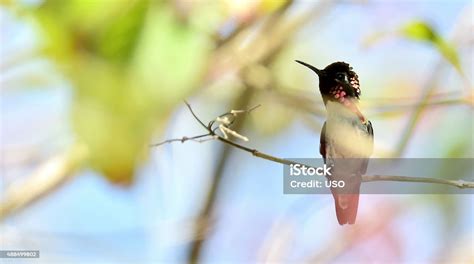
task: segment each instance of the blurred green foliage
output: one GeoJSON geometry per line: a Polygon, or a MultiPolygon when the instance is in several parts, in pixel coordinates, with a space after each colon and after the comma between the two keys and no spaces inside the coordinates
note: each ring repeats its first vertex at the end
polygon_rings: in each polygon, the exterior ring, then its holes
{"type": "Polygon", "coordinates": [[[407,23],[399,28],[395,31],[388,31],[378,32],[367,37],[364,42],[364,46],[368,47],[390,36],[401,37],[413,41],[421,42],[435,47],[438,52],[463,76],[463,73],[458,54],[454,46],[442,36],[427,22],[419,20],[415,20],[407,23]]]}
{"type": "Polygon", "coordinates": [[[45,55],[56,61],[58,66],[73,84],[74,92],[72,118],[72,124],[78,141],[85,144],[89,150],[89,166],[101,173],[112,182],[124,184],[132,183],[135,169],[146,157],[153,134],[162,132],[172,110],[201,85],[208,73],[208,65],[212,58],[220,26],[231,16],[238,23],[244,23],[254,17],[271,13],[285,5],[288,1],[262,1],[257,5],[243,4],[231,1],[207,2],[195,2],[136,0],[74,0],[68,1],[53,0],[47,1],[32,9],[30,13],[37,22],[43,38],[45,55]]]}
{"type": "Polygon", "coordinates": [[[33,13],[42,28],[46,45],[45,52],[51,57],[56,59],[60,67],[73,83],[75,89],[72,118],[74,127],[78,140],[85,143],[89,148],[89,164],[113,182],[127,184],[132,181],[135,168],[145,158],[152,134],[163,126],[171,110],[195,89],[204,74],[212,43],[209,35],[202,30],[198,30],[180,16],[170,4],[158,1],[137,0],[133,1],[94,1],[74,0],[72,1],[48,1],[33,13]]]}
{"type": "Polygon", "coordinates": [[[433,45],[447,61],[449,61],[461,74],[462,71],[458,55],[455,48],[447,41],[434,30],[434,28],[427,23],[422,21],[413,21],[402,27],[401,32],[403,36],[409,39],[424,42],[433,45]]]}

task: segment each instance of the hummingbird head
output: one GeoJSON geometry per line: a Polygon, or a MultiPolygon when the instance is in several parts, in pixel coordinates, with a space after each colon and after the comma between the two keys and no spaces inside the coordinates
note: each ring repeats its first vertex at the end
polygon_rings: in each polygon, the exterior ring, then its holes
{"type": "Polygon", "coordinates": [[[301,61],[297,60],[295,61],[307,67],[316,73],[319,78],[319,87],[325,103],[329,100],[344,103],[348,99],[359,99],[361,92],[358,77],[350,65],[344,62],[335,62],[320,70],[313,66],[301,61]]]}

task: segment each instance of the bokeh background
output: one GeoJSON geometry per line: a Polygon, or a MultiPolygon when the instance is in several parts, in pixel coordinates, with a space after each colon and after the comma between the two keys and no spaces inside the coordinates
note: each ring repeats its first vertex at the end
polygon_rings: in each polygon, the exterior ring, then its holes
{"type": "MultiPolygon", "coordinates": [[[[467,0],[399,1],[346,0],[342,1],[228,0],[213,1],[81,0],[61,1],[13,0],[0,2],[0,80],[1,154],[0,249],[40,249],[40,263],[158,263],[207,262],[211,263],[302,262],[472,263],[474,259],[473,195],[363,195],[356,225],[342,227],[337,224],[331,195],[284,195],[282,191],[282,166],[250,155],[216,141],[176,143],[153,147],[149,145],[168,139],[205,133],[186,108],[182,100],[188,100],[200,118],[207,122],[232,109],[245,109],[260,104],[258,109],[240,117],[232,128],[249,138],[250,142],[235,141],[279,157],[298,158],[318,157],[319,133],[325,114],[314,74],[293,61],[299,59],[320,67],[342,60],[350,63],[359,76],[362,89],[362,108],[373,124],[375,132],[375,157],[416,158],[473,158],[473,2],[467,0]]],[[[458,175],[430,175],[458,179],[458,175]]]]}

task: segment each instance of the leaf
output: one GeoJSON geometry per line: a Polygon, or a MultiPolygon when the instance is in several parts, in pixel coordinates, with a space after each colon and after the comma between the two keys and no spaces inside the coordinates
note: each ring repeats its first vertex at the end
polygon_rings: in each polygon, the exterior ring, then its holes
{"type": "Polygon", "coordinates": [[[46,36],[50,58],[55,58],[72,82],[74,88],[72,114],[72,122],[76,139],[87,146],[90,152],[88,165],[112,182],[127,185],[133,182],[135,171],[144,161],[149,150],[149,144],[156,128],[163,129],[163,125],[175,106],[199,86],[201,78],[204,74],[212,43],[209,35],[189,25],[176,14],[171,6],[165,3],[142,0],[131,1],[117,0],[113,4],[108,0],[71,0],[45,4],[37,13],[46,36]]]}
{"type": "Polygon", "coordinates": [[[72,117],[74,131],[78,140],[85,143],[90,150],[89,165],[112,182],[126,185],[132,182],[136,166],[140,164],[144,157],[144,152],[152,130],[153,121],[151,112],[144,110],[150,103],[146,101],[139,102],[134,97],[133,87],[127,77],[120,68],[113,67],[107,62],[90,59],[83,62],[84,67],[80,74],[74,78],[74,82],[77,87],[74,99],[72,117]]]}
{"type": "Polygon", "coordinates": [[[434,28],[427,23],[422,21],[413,21],[399,28],[396,32],[391,31],[377,32],[366,37],[362,43],[362,47],[367,48],[388,38],[393,37],[401,36],[409,40],[421,42],[434,46],[438,51],[449,63],[453,65],[458,72],[464,76],[460,63],[459,57],[457,52],[453,45],[441,37],[434,29],[434,28]]]}
{"type": "Polygon", "coordinates": [[[98,52],[111,61],[126,62],[131,56],[137,42],[140,33],[143,26],[148,5],[148,1],[136,1],[135,3],[131,4],[117,16],[109,22],[107,26],[100,35],[97,45],[98,52]]]}
{"type": "Polygon", "coordinates": [[[89,58],[85,61],[79,82],[80,89],[75,110],[75,127],[79,137],[89,145],[92,153],[91,164],[95,169],[101,172],[111,181],[126,184],[131,183],[137,166],[141,164],[149,150],[148,146],[155,126],[162,125],[173,108],[195,89],[205,69],[205,64],[210,46],[209,37],[181,22],[170,7],[165,5],[154,5],[147,13],[141,33],[136,41],[134,51],[127,67],[120,67],[120,64],[115,64],[113,59],[104,60],[99,52],[96,64],[89,58]]]}
{"type": "Polygon", "coordinates": [[[437,40],[438,36],[429,25],[424,22],[419,21],[415,21],[410,23],[409,23],[402,28],[401,31],[405,37],[410,39],[430,42],[434,42],[437,40]]]}
{"type": "Polygon", "coordinates": [[[449,43],[440,36],[430,25],[425,22],[421,21],[414,21],[407,24],[400,29],[401,35],[408,39],[424,42],[433,45],[448,62],[452,64],[461,75],[463,74],[456,49],[449,43]]]}
{"type": "Polygon", "coordinates": [[[135,79],[137,87],[141,87],[142,91],[150,98],[154,99],[156,104],[166,108],[181,103],[184,98],[189,95],[201,78],[203,78],[207,68],[207,58],[209,57],[212,45],[210,38],[205,32],[201,32],[190,27],[177,17],[170,6],[157,5],[152,7],[148,15],[147,20],[137,47],[137,51],[133,60],[131,69],[131,73],[135,79]]]}
{"type": "Polygon", "coordinates": [[[462,67],[461,69],[459,58],[456,49],[450,44],[441,39],[439,39],[435,44],[440,53],[462,74],[462,67]]]}

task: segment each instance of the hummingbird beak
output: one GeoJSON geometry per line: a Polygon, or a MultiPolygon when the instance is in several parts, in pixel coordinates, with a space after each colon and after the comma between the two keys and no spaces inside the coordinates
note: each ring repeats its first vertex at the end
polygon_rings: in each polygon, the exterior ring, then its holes
{"type": "Polygon", "coordinates": [[[311,65],[301,61],[297,60],[294,60],[298,63],[303,65],[307,67],[313,71],[317,74],[319,75],[317,76],[321,76],[322,72],[322,71],[311,65]]]}

